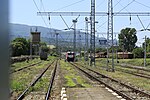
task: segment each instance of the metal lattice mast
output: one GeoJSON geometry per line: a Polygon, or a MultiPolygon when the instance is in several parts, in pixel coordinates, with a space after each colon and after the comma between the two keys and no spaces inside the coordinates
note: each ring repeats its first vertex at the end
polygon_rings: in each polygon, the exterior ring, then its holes
{"type": "Polygon", "coordinates": [[[85,27],[86,25],[85,30],[86,30],[85,35],[85,44],[84,57],[85,61],[88,61],[88,19],[89,18],[85,17],[85,25],[86,23],[85,27]]]}
{"type": "Polygon", "coordinates": [[[75,53],[76,51],[76,26],[77,20],[74,20],[72,21],[74,25],[74,34],[73,47],[75,53]]]}
{"type": "Polygon", "coordinates": [[[91,24],[91,32],[90,45],[90,50],[91,48],[90,52],[93,53],[93,54],[90,61],[90,64],[91,66],[93,61],[94,63],[94,67],[95,65],[95,0],[91,0],[91,14],[90,18],[91,24]]]}
{"type": "Polygon", "coordinates": [[[108,42],[111,40],[112,54],[112,70],[114,73],[114,53],[113,40],[113,5],[112,0],[109,0],[108,3],[108,26],[107,39],[107,70],[108,68],[108,56],[109,58],[108,54],[109,56],[108,47],[110,43],[108,42]]]}

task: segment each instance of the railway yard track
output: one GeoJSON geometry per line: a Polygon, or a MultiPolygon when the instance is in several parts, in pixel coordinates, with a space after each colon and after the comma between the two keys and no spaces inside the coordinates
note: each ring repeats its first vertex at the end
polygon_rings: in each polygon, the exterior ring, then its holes
{"type": "MultiPolygon", "coordinates": [[[[56,74],[57,70],[57,66],[59,66],[58,62],[60,61],[56,60],[54,61],[53,61],[45,67],[40,71],[39,72],[36,76],[35,74],[34,77],[30,83],[28,83],[28,84],[24,90],[20,91],[18,92],[20,93],[14,93],[18,95],[13,95],[13,93],[11,93],[11,100],[32,100],[30,99],[39,100],[48,100],[50,99],[53,86],[53,84],[56,74]],[[46,82],[45,82],[42,80],[46,80],[46,82]],[[39,83],[38,85],[39,81],[41,81],[40,84],[39,83]],[[44,86],[44,90],[43,88],[44,86]]],[[[13,89],[12,92],[14,92],[13,89]]],[[[38,63],[40,63],[39,61],[38,63]]],[[[17,92],[16,90],[15,92],[17,92]]]]}
{"type": "Polygon", "coordinates": [[[125,70],[127,69],[116,68],[116,71],[120,71],[126,73],[137,76],[148,79],[150,79],[150,74],[149,74],[143,72],[137,71],[125,70]]]}
{"type": "Polygon", "coordinates": [[[20,71],[25,69],[39,64],[43,62],[40,61],[39,62],[25,66],[21,68],[15,69],[10,71],[10,74],[20,71]]]}
{"type": "MultiPolygon", "coordinates": [[[[68,98],[65,100],[102,100],[99,98],[102,98],[108,100],[141,100],[150,100],[150,92],[146,91],[148,89],[144,89],[140,88],[128,80],[125,79],[115,78],[112,76],[110,76],[114,73],[109,72],[101,74],[99,70],[103,68],[99,67],[93,67],[83,66],[82,63],[78,62],[76,63],[64,62],[64,60],[53,59],[53,60],[44,61],[40,61],[32,62],[32,64],[27,63],[24,67],[13,67],[10,74],[12,77],[11,76],[12,83],[10,97],[11,100],[58,100],[64,98],[68,98]],[[66,90],[66,95],[62,96],[62,90],[64,86],[66,90]],[[36,66],[34,67],[31,66],[36,66]]],[[[130,74],[135,75],[131,79],[135,77],[143,80],[148,80],[149,80],[149,72],[137,69],[128,68],[120,67],[117,66],[115,69],[116,70],[116,74],[120,73],[122,74],[131,76],[130,74]]],[[[150,82],[149,81],[146,83],[148,84],[150,82]]]]}
{"type": "Polygon", "coordinates": [[[143,67],[139,66],[135,66],[128,64],[120,64],[121,67],[126,68],[135,69],[147,72],[150,72],[150,69],[148,68],[143,67]]]}
{"type": "MultiPolygon", "coordinates": [[[[139,68],[135,69],[137,68],[127,67],[115,67],[115,70],[121,72],[129,74],[143,78],[150,79],[150,74],[148,73],[150,73],[147,69],[146,71],[142,69],[137,69],[139,68]]],[[[103,68],[102,67],[102,69],[103,69],[103,68]]]]}
{"type": "Polygon", "coordinates": [[[79,66],[78,68],[79,64],[78,65],[73,63],[70,63],[82,72],[87,76],[90,78],[95,80],[101,83],[102,84],[103,84],[108,88],[115,92],[119,95],[126,99],[127,100],[150,100],[150,93],[146,91],[144,91],[130,84],[125,83],[115,79],[109,77],[96,71],[95,71],[92,69],[85,67],[84,67],[80,65],[80,68],[79,66]]]}

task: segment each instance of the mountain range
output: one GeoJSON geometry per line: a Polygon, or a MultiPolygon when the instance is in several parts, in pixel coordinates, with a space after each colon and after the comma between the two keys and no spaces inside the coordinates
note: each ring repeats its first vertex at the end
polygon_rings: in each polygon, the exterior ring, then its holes
{"type": "MultiPolygon", "coordinates": [[[[73,43],[74,33],[74,31],[72,30],[60,30],[52,28],[48,28],[40,26],[32,26],[21,24],[15,24],[11,23],[9,24],[10,28],[9,35],[10,35],[10,39],[12,40],[17,37],[23,37],[29,39],[31,35],[30,34],[31,30],[33,32],[37,30],[39,32],[41,32],[41,41],[46,42],[48,44],[54,44],[56,43],[55,39],[56,41],[56,34],[55,34],[57,31],[58,35],[58,40],[60,43],[65,42],[73,43]]],[[[76,40],[77,44],[80,43],[84,44],[85,42],[85,32],[80,32],[77,28],[76,36],[76,40]]],[[[99,40],[106,40],[106,38],[102,37],[97,37],[95,38],[96,42],[95,41],[96,45],[96,46],[100,46],[99,40]]],[[[117,40],[114,40],[114,44],[116,44],[117,40]]],[[[88,36],[88,39],[90,39],[90,33],[88,36]]]]}

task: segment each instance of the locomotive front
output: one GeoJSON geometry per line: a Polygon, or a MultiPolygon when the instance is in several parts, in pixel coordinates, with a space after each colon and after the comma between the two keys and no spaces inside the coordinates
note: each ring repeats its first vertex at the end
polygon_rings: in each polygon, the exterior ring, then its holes
{"type": "Polygon", "coordinates": [[[68,62],[72,61],[70,62],[74,62],[75,57],[75,53],[73,52],[67,52],[66,55],[66,59],[68,62]]]}

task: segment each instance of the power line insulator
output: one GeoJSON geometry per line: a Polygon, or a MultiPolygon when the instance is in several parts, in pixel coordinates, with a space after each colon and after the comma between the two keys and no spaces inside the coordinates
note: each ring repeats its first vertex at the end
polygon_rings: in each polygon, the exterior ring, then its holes
{"type": "Polygon", "coordinates": [[[130,17],[130,24],[131,26],[131,22],[132,18],[131,20],[131,14],[130,17]]]}
{"type": "Polygon", "coordinates": [[[50,22],[50,15],[48,18],[50,22]]]}

